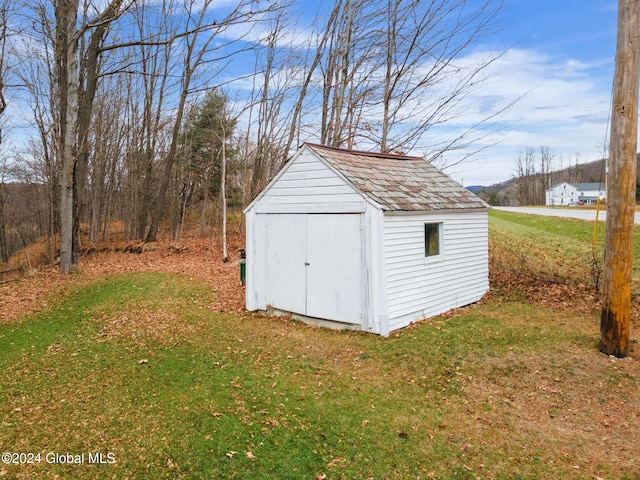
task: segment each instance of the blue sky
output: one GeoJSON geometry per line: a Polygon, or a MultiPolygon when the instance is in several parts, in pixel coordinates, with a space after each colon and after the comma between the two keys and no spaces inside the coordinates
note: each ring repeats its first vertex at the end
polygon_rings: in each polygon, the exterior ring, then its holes
{"type": "MultiPolygon", "coordinates": [[[[494,129],[481,135],[482,139],[473,145],[473,149],[482,151],[463,163],[455,164],[459,158],[456,153],[446,154],[442,164],[453,178],[465,185],[489,185],[507,180],[515,176],[517,154],[527,148],[548,147],[555,157],[553,168],[559,169],[570,164],[589,162],[603,157],[604,145],[607,138],[615,53],[617,10],[617,0],[504,0],[504,7],[499,20],[498,33],[480,45],[476,45],[466,58],[457,59],[459,63],[470,62],[500,51],[505,53],[487,71],[487,78],[467,100],[466,114],[459,116],[444,126],[433,129],[428,133],[436,142],[438,135],[448,138],[469,128],[480,120],[517,100],[515,104],[495,119],[494,129]]],[[[315,13],[318,3],[314,0],[308,14],[315,13]]],[[[420,150],[408,153],[419,155],[425,153],[420,150]]],[[[469,0],[474,5],[484,0],[469,0]]]]}
{"type": "Polygon", "coordinates": [[[515,159],[524,148],[546,146],[555,154],[555,167],[567,166],[576,162],[583,163],[602,158],[604,141],[608,138],[608,126],[614,66],[617,16],[617,2],[613,0],[506,0],[503,18],[504,27],[492,48],[509,48],[492,75],[481,88],[480,95],[502,97],[525,95],[501,117],[500,128],[487,143],[487,148],[475,160],[451,169],[450,175],[466,185],[489,184],[509,179],[515,175],[515,159]]]}

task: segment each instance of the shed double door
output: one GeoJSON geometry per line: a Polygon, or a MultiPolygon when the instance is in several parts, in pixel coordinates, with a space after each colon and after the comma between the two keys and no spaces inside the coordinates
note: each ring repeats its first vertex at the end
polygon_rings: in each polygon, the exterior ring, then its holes
{"type": "Polygon", "coordinates": [[[264,255],[266,304],[278,309],[317,318],[356,324],[362,324],[364,299],[363,290],[363,258],[362,214],[261,214],[265,241],[264,255]]]}

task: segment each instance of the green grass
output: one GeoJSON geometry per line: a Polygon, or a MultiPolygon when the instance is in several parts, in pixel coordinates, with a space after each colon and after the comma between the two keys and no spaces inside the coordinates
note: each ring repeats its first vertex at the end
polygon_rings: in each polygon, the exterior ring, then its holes
{"type": "Polygon", "coordinates": [[[554,217],[548,217],[539,215],[521,214],[496,210],[492,210],[489,214],[491,218],[491,224],[500,226],[509,225],[515,228],[519,228],[521,232],[535,233],[536,236],[543,234],[546,236],[551,236],[581,243],[592,243],[595,228],[597,231],[598,244],[602,244],[604,240],[604,222],[599,221],[596,229],[595,222],[554,217]]]}
{"type": "MultiPolygon", "coordinates": [[[[594,283],[595,270],[602,271],[604,259],[605,222],[592,222],[580,220],[522,214],[493,210],[489,213],[493,255],[504,256],[504,261],[538,277],[565,282],[594,283]],[[594,233],[596,239],[594,251],[594,233]]],[[[633,286],[634,290],[640,289],[640,226],[636,226],[634,233],[634,247],[633,286]]]]}
{"type": "MultiPolygon", "coordinates": [[[[625,398],[630,405],[639,385],[637,375],[610,368],[608,359],[596,353],[595,319],[494,297],[475,307],[421,323],[385,339],[367,334],[312,328],[287,319],[213,313],[208,307],[216,295],[209,287],[179,275],[144,273],[113,276],[70,291],[52,309],[0,327],[0,451],[41,454],[41,463],[29,465],[0,464],[2,478],[158,479],[191,478],[285,479],[432,478],[448,479],[581,478],[638,478],[640,468],[632,463],[608,460],[590,438],[588,428],[597,412],[625,398]],[[48,464],[44,459],[48,452],[76,455],[101,452],[116,461],[112,464],[48,464]],[[573,422],[585,417],[579,429],[557,429],[558,418],[573,422]]],[[[493,214],[492,221],[507,229],[507,221],[526,231],[536,226],[493,214]]],[[[606,435],[621,435],[613,424],[606,435]]],[[[605,436],[596,426],[593,439],[605,436]]]]}

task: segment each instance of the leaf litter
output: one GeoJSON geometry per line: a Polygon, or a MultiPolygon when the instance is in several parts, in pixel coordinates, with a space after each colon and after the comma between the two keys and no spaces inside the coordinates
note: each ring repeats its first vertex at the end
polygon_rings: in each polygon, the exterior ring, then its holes
{"type": "Polygon", "coordinates": [[[27,314],[46,309],[63,292],[71,286],[89,283],[103,276],[134,272],[148,272],[179,273],[209,284],[217,294],[215,299],[209,306],[213,311],[220,312],[237,313],[244,312],[245,300],[244,287],[240,285],[239,254],[243,239],[238,236],[231,236],[229,250],[231,261],[222,263],[221,242],[216,239],[185,239],[178,244],[167,241],[159,241],[140,253],[131,253],[126,251],[126,247],[94,248],[80,259],[79,275],[60,275],[56,266],[50,266],[18,281],[0,285],[0,323],[6,323],[27,314]]]}

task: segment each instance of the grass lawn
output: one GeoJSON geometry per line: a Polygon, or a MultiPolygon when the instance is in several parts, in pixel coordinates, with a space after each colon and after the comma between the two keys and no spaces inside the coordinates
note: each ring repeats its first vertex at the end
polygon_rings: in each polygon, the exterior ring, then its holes
{"type": "MultiPolygon", "coordinates": [[[[52,307],[0,326],[0,451],[34,455],[29,458],[1,457],[0,478],[160,479],[191,478],[302,479],[559,479],[635,479],[640,477],[639,376],[636,359],[616,360],[597,353],[598,320],[597,309],[551,308],[495,293],[476,305],[404,329],[388,338],[309,327],[294,321],[249,314],[219,314],[208,308],[218,294],[210,287],[185,275],[147,272],[112,275],[66,290],[52,307]]],[[[503,238],[545,244],[558,242],[579,257],[584,239],[527,224],[525,219],[492,214],[492,242],[505,232],[503,238]]]]}

